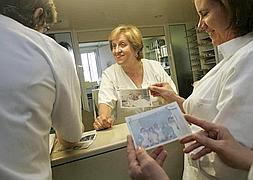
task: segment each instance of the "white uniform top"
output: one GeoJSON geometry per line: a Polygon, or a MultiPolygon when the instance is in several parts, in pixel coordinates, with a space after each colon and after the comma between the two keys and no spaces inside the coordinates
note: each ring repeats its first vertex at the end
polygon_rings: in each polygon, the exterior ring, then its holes
{"type": "Polygon", "coordinates": [[[66,50],[49,37],[31,29],[5,16],[0,15],[0,42],[1,46],[0,51],[1,58],[0,63],[0,179],[7,180],[46,180],[51,179],[51,171],[49,151],[49,133],[52,125],[64,139],[71,142],[78,141],[81,135],[81,119],[80,88],[75,68],[72,59],[66,50]]]}
{"type": "MultiPolygon", "coordinates": [[[[98,99],[98,103],[103,103],[109,105],[115,112],[115,108],[117,105],[116,120],[115,124],[124,122],[124,117],[135,114],[136,113],[145,111],[151,108],[133,108],[129,109],[125,108],[120,108],[119,103],[117,103],[118,96],[117,94],[117,90],[122,89],[138,89],[134,83],[124,71],[121,66],[117,64],[113,64],[105,70],[102,75],[102,79],[99,92],[98,99]]],[[[144,70],[143,75],[143,82],[141,86],[143,88],[147,88],[151,85],[158,82],[168,82],[172,87],[175,92],[177,92],[175,85],[169,75],[165,71],[159,62],[152,60],[142,59],[143,67],[144,70]]],[[[153,104],[157,104],[157,97],[152,100],[155,101],[153,104]]]]}
{"type": "MultiPolygon", "coordinates": [[[[253,95],[251,94],[253,91],[253,34],[251,33],[244,36],[239,37],[223,44],[218,47],[224,58],[224,59],[205,75],[195,86],[192,94],[183,104],[184,109],[187,113],[203,119],[223,125],[229,129],[234,137],[240,142],[248,147],[253,148],[253,136],[252,132],[253,128],[253,95]]],[[[184,179],[187,180],[219,179],[230,180],[247,179],[247,172],[245,171],[233,169],[223,164],[215,153],[211,153],[199,161],[191,161],[188,155],[186,155],[185,162],[184,179]]],[[[193,132],[197,130],[197,127],[192,127],[193,132]]]]}

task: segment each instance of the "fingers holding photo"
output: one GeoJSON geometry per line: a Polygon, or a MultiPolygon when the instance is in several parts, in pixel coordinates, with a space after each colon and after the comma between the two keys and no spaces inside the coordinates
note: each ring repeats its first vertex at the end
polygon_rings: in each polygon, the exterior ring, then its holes
{"type": "Polygon", "coordinates": [[[150,153],[150,156],[162,167],[166,158],[167,158],[167,152],[164,148],[163,146],[160,146],[158,147],[150,153]]]}

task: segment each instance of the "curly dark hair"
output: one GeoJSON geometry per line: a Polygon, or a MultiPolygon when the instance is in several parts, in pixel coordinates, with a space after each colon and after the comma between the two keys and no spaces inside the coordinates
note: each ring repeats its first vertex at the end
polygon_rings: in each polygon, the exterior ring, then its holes
{"type": "Polygon", "coordinates": [[[24,25],[33,29],[36,29],[37,26],[46,26],[46,27],[50,26],[56,22],[57,14],[55,6],[53,0],[7,0],[9,1],[4,0],[0,0],[0,14],[7,16],[23,24],[24,25]],[[34,17],[34,11],[38,8],[42,8],[43,10],[43,14],[39,17],[34,17]]]}

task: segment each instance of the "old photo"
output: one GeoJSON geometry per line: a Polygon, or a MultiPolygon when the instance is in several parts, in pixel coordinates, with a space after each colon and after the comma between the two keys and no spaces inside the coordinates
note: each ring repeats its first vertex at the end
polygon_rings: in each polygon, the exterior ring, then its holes
{"type": "Polygon", "coordinates": [[[121,108],[137,108],[152,107],[152,104],[151,97],[150,93],[148,89],[119,89],[118,92],[119,99],[121,108]]]}
{"type": "Polygon", "coordinates": [[[134,141],[135,147],[144,147],[145,149],[149,149],[165,144],[169,143],[176,140],[181,137],[182,137],[191,133],[191,131],[188,124],[184,118],[178,105],[175,102],[152,110],[130,116],[125,118],[130,132],[132,136],[134,141]]]}

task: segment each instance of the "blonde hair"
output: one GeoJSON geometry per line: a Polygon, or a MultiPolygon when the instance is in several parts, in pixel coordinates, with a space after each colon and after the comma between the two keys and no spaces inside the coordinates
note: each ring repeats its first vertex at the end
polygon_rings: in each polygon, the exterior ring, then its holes
{"type": "Polygon", "coordinates": [[[111,49],[112,51],[112,41],[118,37],[119,35],[123,34],[127,39],[130,43],[133,48],[137,53],[137,60],[141,60],[143,57],[143,46],[142,35],[140,31],[136,26],[132,25],[119,25],[118,27],[114,28],[110,34],[108,39],[109,39],[111,49]]]}
{"type": "Polygon", "coordinates": [[[34,29],[38,26],[50,26],[57,22],[57,14],[55,5],[53,1],[54,0],[8,0],[10,1],[5,1],[2,3],[1,1],[0,8],[0,13],[13,19],[21,23],[26,26],[34,29]],[[42,8],[43,10],[43,14],[39,17],[34,17],[34,11],[38,8],[42,8]]]}

